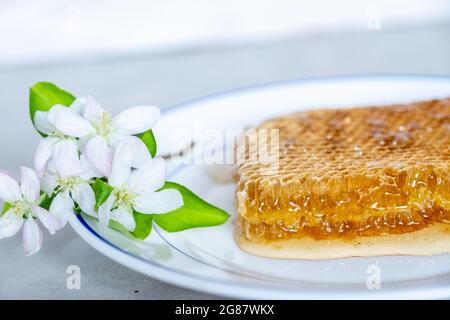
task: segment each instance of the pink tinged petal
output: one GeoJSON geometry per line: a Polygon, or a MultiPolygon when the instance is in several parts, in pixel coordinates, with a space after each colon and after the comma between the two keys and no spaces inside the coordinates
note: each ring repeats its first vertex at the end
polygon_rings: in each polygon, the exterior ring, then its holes
{"type": "Polygon", "coordinates": [[[160,112],[159,108],[151,106],[139,106],[125,110],[120,113],[113,119],[112,123],[112,127],[120,133],[132,135],[138,134],[146,131],[152,128],[160,118],[160,112]]]}
{"type": "Polygon", "coordinates": [[[85,180],[89,180],[93,178],[99,178],[104,177],[104,175],[94,167],[90,161],[88,160],[84,154],[83,154],[81,155],[80,156],[80,160],[83,168],[83,172],[80,176],[81,178],[85,180]]]}
{"type": "Polygon", "coordinates": [[[130,175],[128,182],[130,189],[139,194],[154,191],[160,188],[164,185],[165,181],[165,164],[164,159],[159,157],[155,158],[139,169],[134,170],[130,175]]]}
{"type": "Polygon", "coordinates": [[[83,171],[83,167],[79,158],[78,148],[76,142],[69,140],[61,140],[55,144],[53,148],[52,158],[56,171],[63,177],[75,176],[81,174],[83,171]]]}
{"type": "Polygon", "coordinates": [[[68,107],[77,114],[81,116],[83,113],[87,100],[86,98],[78,98],[74,100],[74,102],[68,107]]]}
{"type": "Polygon", "coordinates": [[[88,183],[82,183],[73,187],[71,194],[72,198],[78,205],[83,212],[92,216],[97,217],[95,210],[95,196],[94,192],[91,187],[88,183]]]}
{"type": "Polygon", "coordinates": [[[25,253],[28,256],[35,254],[39,251],[42,245],[43,239],[42,232],[39,227],[35,220],[31,216],[24,222],[23,235],[23,245],[25,253]]]}
{"type": "Polygon", "coordinates": [[[52,202],[49,209],[50,214],[54,216],[59,220],[60,224],[60,228],[64,227],[74,212],[73,207],[74,207],[74,203],[70,196],[68,192],[59,192],[55,197],[52,202]]]}
{"type": "Polygon", "coordinates": [[[113,150],[108,146],[107,141],[102,137],[98,136],[91,139],[86,143],[85,148],[85,156],[94,167],[104,176],[109,176],[111,175],[113,156],[113,150]]]}
{"type": "Polygon", "coordinates": [[[20,186],[22,194],[28,201],[32,202],[36,202],[40,195],[40,185],[39,178],[36,172],[29,168],[25,167],[21,167],[21,182],[20,186]]]}
{"type": "Polygon", "coordinates": [[[53,152],[53,148],[55,144],[59,141],[61,141],[57,138],[47,137],[48,138],[41,139],[35,154],[34,165],[35,163],[35,169],[40,177],[41,176],[45,173],[45,172],[47,164],[53,152]]]}
{"type": "Polygon", "coordinates": [[[83,117],[91,121],[96,121],[100,120],[103,114],[108,112],[100,106],[90,95],[86,99],[86,104],[83,111],[83,117]]]}
{"type": "Polygon", "coordinates": [[[14,236],[20,229],[22,227],[24,219],[20,216],[14,213],[13,209],[10,209],[4,213],[0,218],[0,239],[14,236]]]}
{"type": "Polygon", "coordinates": [[[63,223],[55,216],[45,209],[38,206],[32,206],[32,211],[38,218],[44,226],[49,232],[52,236],[55,232],[63,227],[63,223]]]}
{"type": "Polygon", "coordinates": [[[79,138],[87,135],[91,133],[95,132],[95,130],[89,121],[83,118],[75,112],[68,108],[61,105],[54,105],[50,110],[48,115],[48,119],[55,127],[58,131],[66,135],[73,137],[79,138]]]}
{"type": "Polygon", "coordinates": [[[34,125],[37,130],[42,133],[46,135],[47,135],[56,131],[56,129],[48,120],[47,115],[48,117],[48,112],[36,111],[35,115],[34,116],[34,125]]]}
{"type": "Polygon", "coordinates": [[[103,204],[101,204],[98,210],[98,219],[101,227],[107,227],[109,223],[111,212],[112,207],[116,199],[113,193],[111,193],[107,199],[103,204]]]}
{"type": "Polygon", "coordinates": [[[0,198],[7,202],[11,203],[22,199],[22,195],[18,182],[8,174],[4,172],[0,172],[0,198]]]}
{"type": "Polygon", "coordinates": [[[143,194],[134,198],[133,202],[133,206],[136,211],[141,213],[148,214],[163,214],[175,210],[179,208],[183,205],[183,200],[181,195],[179,191],[174,189],[166,189],[156,192],[151,192],[143,194]]]}
{"type": "Polygon", "coordinates": [[[111,219],[116,221],[123,225],[126,229],[130,231],[134,231],[136,227],[135,219],[134,218],[133,213],[128,210],[125,206],[120,206],[120,207],[112,211],[110,217],[111,219]]]}
{"type": "Polygon", "coordinates": [[[57,179],[55,175],[48,173],[41,178],[41,189],[49,196],[51,196],[57,186],[57,179]]]}
{"type": "Polygon", "coordinates": [[[114,187],[121,187],[128,179],[130,175],[131,171],[131,167],[133,159],[133,150],[132,145],[129,140],[125,140],[117,144],[119,145],[115,148],[114,155],[111,173],[108,180],[109,184],[114,187]]]}

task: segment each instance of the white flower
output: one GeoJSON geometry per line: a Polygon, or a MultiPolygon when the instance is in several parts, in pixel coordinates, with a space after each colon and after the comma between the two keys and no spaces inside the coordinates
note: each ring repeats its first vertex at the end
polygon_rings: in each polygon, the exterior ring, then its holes
{"type": "Polygon", "coordinates": [[[0,239],[13,236],[18,232],[23,224],[23,243],[25,252],[28,256],[37,253],[40,249],[42,242],[42,233],[34,218],[38,218],[51,234],[62,227],[61,222],[50,212],[43,208],[39,207],[40,191],[40,187],[38,175],[32,170],[25,167],[21,167],[21,181],[20,185],[16,180],[4,172],[0,172],[0,197],[3,201],[8,203],[10,206],[6,212],[0,218],[0,239]]]}
{"type": "Polygon", "coordinates": [[[139,169],[131,169],[132,163],[132,149],[133,147],[129,141],[123,141],[116,146],[111,174],[108,180],[109,184],[114,188],[107,200],[99,207],[98,213],[100,224],[104,226],[108,225],[109,219],[112,219],[120,223],[130,231],[134,230],[136,226],[133,214],[133,209],[139,213],[148,214],[160,214],[172,211],[182,206],[184,202],[181,195],[176,189],[168,189],[157,191],[165,184],[165,161],[161,158],[150,159],[147,163],[142,165],[139,169]]]}
{"type": "Polygon", "coordinates": [[[82,118],[80,114],[86,102],[86,99],[76,99],[69,108],[61,105],[55,105],[48,112],[36,111],[34,119],[34,123],[38,131],[46,135],[40,142],[36,151],[35,158],[35,168],[41,177],[45,171],[48,163],[51,159],[60,171],[68,172],[72,175],[80,174],[82,170],[82,166],[79,159],[78,142],[76,138],[82,137],[90,133],[92,129],[90,122],[82,118]],[[53,124],[60,120],[62,112],[64,115],[66,123],[70,123],[70,135],[61,131],[53,124]]]}
{"type": "Polygon", "coordinates": [[[42,189],[50,197],[56,193],[56,194],[50,206],[50,212],[54,212],[64,226],[68,221],[71,215],[73,214],[74,202],[78,204],[79,208],[84,212],[92,216],[97,217],[97,214],[95,210],[95,195],[89,183],[91,178],[97,176],[96,171],[89,167],[89,162],[81,155],[81,162],[84,169],[84,174],[74,176],[69,173],[59,171],[53,166],[53,162],[49,163],[48,168],[41,180],[42,180],[42,189]]]}
{"type": "Polygon", "coordinates": [[[86,157],[103,176],[108,176],[111,174],[114,149],[120,141],[129,140],[132,147],[132,151],[133,157],[132,166],[136,168],[148,161],[151,157],[145,144],[138,138],[134,135],[150,130],[158,120],[160,116],[160,112],[158,108],[150,106],[140,106],[128,109],[123,111],[114,117],[100,106],[97,102],[90,97],[88,97],[82,111],[83,119],[74,116],[75,112],[67,108],[59,108],[54,117],[47,118],[57,130],[67,136],[78,138],[82,138],[83,144],[82,150],[86,157]]]}

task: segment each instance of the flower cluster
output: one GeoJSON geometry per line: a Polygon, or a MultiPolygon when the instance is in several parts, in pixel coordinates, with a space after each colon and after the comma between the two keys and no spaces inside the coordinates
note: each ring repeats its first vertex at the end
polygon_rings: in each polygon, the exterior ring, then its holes
{"type": "Polygon", "coordinates": [[[163,158],[153,158],[144,142],[137,135],[150,130],[160,117],[159,109],[151,106],[139,106],[125,110],[114,117],[104,109],[91,97],[77,99],[68,107],[56,103],[48,112],[37,111],[34,116],[34,125],[43,136],[36,151],[35,160],[35,170],[22,166],[20,184],[6,172],[0,172],[0,196],[4,204],[3,213],[0,217],[0,239],[13,236],[23,227],[23,243],[25,252],[28,256],[39,251],[42,243],[42,233],[36,221],[38,220],[51,234],[65,226],[69,219],[75,212],[80,211],[98,219],[102,226],[107,226],[112,219],[132,232],[136,226],[133,212],[145,214],[160,214],[172,211],[183,205],[183,199],[179,191],[172,189],[161,189],[165,182],[165,164],[163,158]],[[111,186],[111,191],[105,201],[100,204],[96,203],[96,196],[92,186],[98,178],[111,186]]]}

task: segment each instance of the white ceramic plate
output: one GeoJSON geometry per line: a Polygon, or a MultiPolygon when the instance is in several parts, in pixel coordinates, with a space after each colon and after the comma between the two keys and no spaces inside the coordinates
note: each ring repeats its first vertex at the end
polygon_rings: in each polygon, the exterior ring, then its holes
{"type": "MultiPolygon", "coordinates": [[[[112,230],[100,230],[95,221],[79,216],[72,219],[71,224],[75,231],[94,248],[108,257],[132,269],[152,277],[177,285],[226,297],[268,299],[302,299],[315,298],[330,299],[395,298],[450,298],[450,255],[423,257],[412,256],[360,258],[315,261],[270,259],[253,256],[240,251],[233,240],[234,206],[234,185],[219,183],[212,179],[204,165],[186,165],[177,167],[170,175],[170,180],[184,184],[208,201],[228,211],[232,217],[226,224],[218,227],[191,230],[170,234],[156,228],[145,242],[132,241],[112,230]],[[373,264],[381,277],[381,289],[368,289],[367,281],[374,269],[373,264]]],[[[170,151],[174,143],[171,139],[174,128],[197,128],[200,124],[205,129],[241,128],[274,116],[302,110],[326,107],[342,107],[402,102],[450,96],[450,77],[408,76],[366,76],[321,78],[291,81],[254,87],[211,96],[173,107],[165,112],[155,131],[158,138],[159,152],[164,153],[170,151]]]]}

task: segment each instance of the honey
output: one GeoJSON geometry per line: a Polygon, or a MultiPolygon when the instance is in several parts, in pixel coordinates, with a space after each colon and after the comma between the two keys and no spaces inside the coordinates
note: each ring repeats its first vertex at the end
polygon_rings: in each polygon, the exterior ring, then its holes
{"type": "Polygon", "coordinates": [[[450,223],[450,98],[402,105],[303,112],[267,121],[255,129],[279,129],[277,148],[268,148],[276,160],[270,170],[266,170],[267,165],[254,160],[258,148],[248,148],[238,172],[238,185],[236,198],[238,214],[238,234],[251,241],[258,242],[308,237],[315,239],[353,238],[363,236],[402,234],[422,229],[435,223],[450,223]]]}

